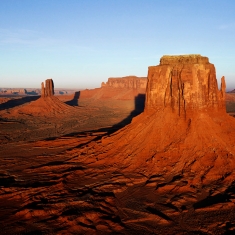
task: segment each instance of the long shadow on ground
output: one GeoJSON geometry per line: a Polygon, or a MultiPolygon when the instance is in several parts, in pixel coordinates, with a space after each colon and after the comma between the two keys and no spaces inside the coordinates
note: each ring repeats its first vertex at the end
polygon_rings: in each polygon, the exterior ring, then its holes
{"type": "Polygon", "coordinates": [[[4,103],[0,104],[0,110],[3,110],[16,107],[17,106],[22,105],[29,102],[34,101],[40,98],[40,96],[28,96],[20,98],[12,99],[4,103]]]}
{"type": "MultiPolygon", "coordinates": [[[[75,132],[64,135],[63,137],[68,137],[80,135],[90,135],[88,134],[96,135],[96,138],[91,140],[92,141],[97,141],[101,139],[102,137],[107,136],[108,136],[122,128],[127,125],[131,123],[132,119],[143,112],[144,111],[145,99],[145,94],[139,94],[139,95],[135,97],[135,107],[133,111],[124,119],[120,122],[110,127],[107,127],[94,130],[85,131],[79,132],[75,132]]],[[[58,137],[52,137],[45,139],[46,140],[52,140],[58,138],[58,137]]],[[[84,145],[85,145],[89,143],[88,141],[87,143],[81,144],[84,145]]],[[[80,145],[76,147],[82,147],[80,145]]],[[[77,98],[74,100],[78,100],[77,98]]]]}
{"type": "Polygon", "coordinates": [[[79,105],[78,102],[80,95],[80,91],[76,92],[75,93],[73,99],[64,103],[68,104],[66,105],[74,106],[78,106],[79,105]]]}
{"type": "MultiPolygon", "coordinates": [[[[97,132],[106,132],[108,136],[110,134],[111,134],[116,131],[131,123],[132,119],[133,118],[138,115],[144,111],[145,101],[145,94],[140,94],[135,97],[135,107],[133,111],[124,119],[120,122],[112,126],[112,127],[96,129],[97,130],[91,130],[83,132],[73,132],[65,135],[65,137],[67,137],[79,134],[90,132],[96,133],[97,132]]],[[[65,102],[67,104],[73,106],[78,106],[79,99],[80,95],[80,91],[76,92],[75,92],[74,98],[72,100],[65,102]]],[[[48,138],[48,139],[52,139],[53,137],[52,138],[48,138]]]]}
{"type": "MultiPolygon", "coordinates": [[[[114,129],[118,129],[117,130],[122,128],[130,123],[131,123],[132,119],[133,118],[138,115],[144,111],[145,101],[145,94],[139,94],[139,95],[135,97],[135,107],[133,111],[128,115],[130,116],[128,116],[120,122],[116,124],[111,127],[112,130],[114,129]]],[[[113,132],[115,131],[111,131],[113,132]]]]}

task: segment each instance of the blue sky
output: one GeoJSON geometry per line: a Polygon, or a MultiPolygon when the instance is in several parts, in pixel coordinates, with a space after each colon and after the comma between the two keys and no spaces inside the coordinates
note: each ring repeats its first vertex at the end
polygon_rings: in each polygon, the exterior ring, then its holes
{"type": "Polygon", "coordinates": [[[114,0],[0,0],[0,87],[40,87],[41,82],[48,78],[53,78],[56,88],[74,88],[79,89],[100,87],[101,82],[106,81],[110,77],[115,77],[131,75],[142,76],[147,76],[148,66],[157,65],[162,55],[181,54],[199,54],[209,57],[210,62],[216,66],[218,83],[220,84],[220,78],[224,75],[226,79],[228,91],[235,88],[235,0],[229,0],[114,0]]]}

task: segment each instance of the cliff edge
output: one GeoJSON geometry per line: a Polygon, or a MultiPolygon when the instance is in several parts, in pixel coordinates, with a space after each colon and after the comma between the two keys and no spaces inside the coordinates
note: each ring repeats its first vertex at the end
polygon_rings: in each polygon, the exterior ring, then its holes
{"type": "Polygon", "coordinates": [[[162,109],[169,108],[180,115],[186,115],[187,112],[210,111],[225,111],[225,90],[226,86],[224,76],[221,80],[221,90],[218,89],[215,68],[213,64],[209,63],[209,59],[200,55],[184,55],[182,56],[163,56],[160,60],[160,64],[156,66],[150,66],[148,70],[148,81],[146,95],[146,101],[145,106],[146,110],[153,109],[162,109]]]}

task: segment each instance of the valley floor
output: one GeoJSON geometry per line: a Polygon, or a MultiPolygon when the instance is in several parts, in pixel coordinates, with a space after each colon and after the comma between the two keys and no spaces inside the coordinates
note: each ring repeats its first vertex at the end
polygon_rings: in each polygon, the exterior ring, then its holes
{"type": "MultiPolygon", "coordinates": [[[[221,192],[214,192],[213,196],[209,196],[205,193],[214,188],[191,188],[190,192],[185,190],[186,182],[183,174],[174,176],[170,179],[160,174],[145,175],[141,170],[130,172],[126,171],[123,163],[104,165],[102,159],[91,150],[93,146],[131,122],[131,119],[142,111],[143,107],[136,104],[130,100],[103,100],[81,99],[78,106],[70,106],[66,112],[61,111],[43,115],[33,116],[26,112],[9,109],[0,109],[0,220],[1,234],[235,234],[235,184],[230,185],[221,192]]],[[[65,103],[70,100],[61,100],[65,103]]],[[[20,107],[26,105],[20,103],[20,107]]]]}

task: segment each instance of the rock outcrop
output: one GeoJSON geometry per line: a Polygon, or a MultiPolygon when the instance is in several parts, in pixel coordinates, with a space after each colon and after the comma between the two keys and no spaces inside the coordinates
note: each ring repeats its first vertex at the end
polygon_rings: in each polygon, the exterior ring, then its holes
{"type": "Polygon", "coordinates": [[[147,82],[147,78],[146,77],[126,76],[127,77],[115,78],[109,78],[107,82],[102,82],[100,88],[93,89],[87,90],[89,89],[83,90],[81,92],[80,97],[83,98],[103,99],[107,99],[128,100],[133,100],[133,101],[138,97],[142,96],[143,100],[145,99],[145,94],[147,82]]]}
{"type": "Polygon", "coordinates": [[[44,87],[44,82],[41,83],[41,97],[38,99],[27,104],[27,105],[15,107],[15,108],[11,110],[10,114],[14,116],[15,117],[17,117],[24,114],[28,115],[37,116],[43,116],[47,117],[48,116],[53,116],[55,117],[61,113],[68,112],[73,112],[74,108],[69,105],[68,105],[61,101],[55,96],[54,95],[54,84],[52,79],[48,79],[45,81],[45,85],[44,87]]]}
{"type": "Polygon", "coordinates": [[[215,68],[213,64],[209,63],[208,58],[200,55],[186,55],[182,56],[163,56],[160,61],[160,65],[149,67],[148,76],[148,83],[146,95],[146,102],[145,104],[146,110],[151,109],[159,109],[170,108],[179,115],[186,114],[186,111],[190,112],[195,111],[197,112],[202,110],[206,111],[210,110],[216,111],[221,110],[225,111],[225,80],[222,76],[221,86],[221,90],[218,90],[215,68]]]}
{"type": "Polygon", "coordinates": [[[163,195],[164,203],[170,202],[178,208],[192,208],[201,203],[201,194],[205,195],[204,199],[209,201],[215,189],[226,194],[228,188],[232,187],[235,177],[235,119],[227,114],[225,108],[225,81],[222,77],[221,91],[218,89],[214,65],[209,62],[208,58],[197,55],[189,55],[185,56],[163,56],[159,66],[149,66],[145,108],[143,113],[133,119],[130,124],[109,137],[103,137],[102,142],[82,150],[80,154],[84,155],[89,151],[89,156],[93,155],[101,161],[94,163],[98,165],[120,166],[126,174],[135,172],[149,179],[145,183],[150,187],[155,187],[159,195],[163,195]],[[172,192],[178,196],[172,198],[172,192]]]}
{"type": "Polygon", "coordinates": [[[9,95],[23,95],[27,94],[26,89],[9,88],[8,88],[0,88],[0,94],[9,95]]]}
{"type": "Polygon", "coordinates": [[[126,77],[116,78],[109,78],[107,82],[106,83],[102,82],[101,87],[105,87],[120,88],[138,89],[145,89],[147,84],[147,80],[146,77],[145,77],[127,76],[126,77]]]}
{"type": "Polygon", "coordinates": [[[41,83],[41,97],[50,97],[54,95],[54,84],[52,79],[48,79],[45,81],[45,85],[44,87],[44,82],[41,83]]]}

